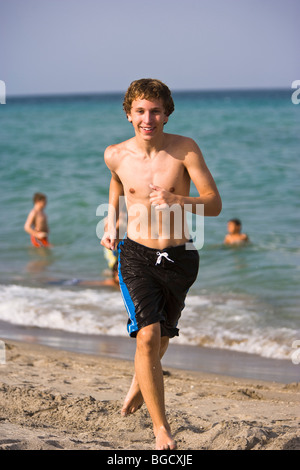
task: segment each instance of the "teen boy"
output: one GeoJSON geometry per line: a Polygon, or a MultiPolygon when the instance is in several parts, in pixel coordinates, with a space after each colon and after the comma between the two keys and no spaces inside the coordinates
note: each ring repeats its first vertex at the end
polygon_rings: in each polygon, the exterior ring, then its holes
{"type": "Polygon", "coordinates": [[[196,143],[190,138],[164,133],[164,127],[175,107],[169,88],[159,80],[142,79],[132,82],[125,95],[123,107],[128,119],[132,123],[135,133],[133,138],[107,148],[104,155],[105,162],[112,174],[109,195],[110,207],[107,228],[101,242],[106,248],[115,249],[117,243],[115,225],[120,195],[126,197],[128,216],[127,237],[119,243],[119,279],[124,302],[128,312],[128,331],[131,337],[136,337],[135,374],[122,409],[122,415],[133,413],[145,402],[152,420],[157,449],[176,449],[176,444],[172,436],[165,412],[163,376],[160,360],[168,348],[169,339],[179,334],[177,325],[188,289],[197,277],[199,258],[197,250],[185,250],[189,238],[183,228],[184,222],[177,223],[172,213],[167,224],[162,214],[166,208],[175,207],[183,214],[185,205],[189,204],[192,211],[197,213],[197,205],[204,205],[204,216],[217,216],[221,210],[221,199],[212,176],[196,143]],[[200,196],[189,197],[191,179],[200,196]]]}

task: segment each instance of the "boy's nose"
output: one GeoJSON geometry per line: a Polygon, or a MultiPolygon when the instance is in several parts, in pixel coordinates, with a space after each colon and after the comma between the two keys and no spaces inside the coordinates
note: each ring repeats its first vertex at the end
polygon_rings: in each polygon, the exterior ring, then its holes
{"type": "Polygon", "coordinates": [[[151,113],[146,111],[144,114],[144,122],[149,124],[150,122],[151,124],[151,113]]]}

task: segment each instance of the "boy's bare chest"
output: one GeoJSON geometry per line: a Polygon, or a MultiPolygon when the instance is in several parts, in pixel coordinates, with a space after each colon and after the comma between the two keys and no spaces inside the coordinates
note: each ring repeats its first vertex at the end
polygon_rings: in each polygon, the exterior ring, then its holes
{"type": "Polygon", "coordinates": [[[35,216],[35,225],[38,227],[44,227],[47,223],[47,218],[45,213],[41,212],[37,212],[35,216]]]}
{"type": "Polygon", "coordinates": [[[136,159],[124,159],[118,171],[118,175],[122,182],[124,189],[126,195],[140,197],[138,198],[148,197],[151,191],[152,191],[149,185],[152,184],[159,186],[171,192],[176,193],[182,185],[184,181],[184,167],[181,161],[170,156],[165,158],[143,159],[134,158],[136,159]]]}

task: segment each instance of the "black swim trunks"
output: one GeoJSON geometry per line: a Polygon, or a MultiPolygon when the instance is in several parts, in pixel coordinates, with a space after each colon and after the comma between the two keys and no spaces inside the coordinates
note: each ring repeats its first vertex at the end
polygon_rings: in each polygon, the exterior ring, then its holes
{"type": "Polygon", "coordinates": [[[171,338],[180,334],[177,325],[185,304],[185,298],[190,287],[196,279],[199,266],[199,255],[197,249],[187,250],[185,244],[174,247],[170,247],[159,251],[157,249],[149,248],[130,239],[126,238],[118,244],[119,258],[119,279],[121,292],[128,315],[127,329],[130,336],[135,337],[138,331],[145,326],[158,322],[161,324],[161,336],[167,336],[171,338]]]}

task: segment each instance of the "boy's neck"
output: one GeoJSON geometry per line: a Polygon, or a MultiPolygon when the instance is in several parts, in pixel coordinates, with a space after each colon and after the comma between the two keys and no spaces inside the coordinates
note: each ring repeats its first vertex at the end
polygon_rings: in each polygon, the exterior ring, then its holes
{"type": "Polygon", "coordinates": [[[144,153],[149,157],[153,157],[160,151],[165,147],[165,135],[166,134],[162,133],[159,135],[154,139],[152,139],[148,141],[141,139],[137,135],[135,138],[136,141],[136,145],[139,150],[144,153]]]}

